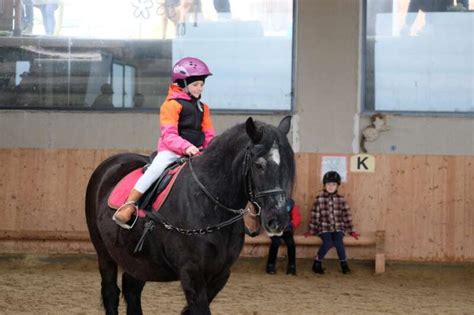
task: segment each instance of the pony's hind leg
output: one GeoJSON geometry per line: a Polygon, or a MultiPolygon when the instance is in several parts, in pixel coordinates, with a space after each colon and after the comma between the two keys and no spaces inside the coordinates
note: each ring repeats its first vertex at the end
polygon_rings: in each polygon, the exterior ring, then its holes
{"type": "Polygon", "coordinates": [[[117,264],[110,258],[108,254],[103,253],[98,255],[98,263],[102,281],[101,286],[102,302],[107,315],[118,314],[118,310],[120,290],[117,285],[117,264]]]}
{"type": "Polygon", "coordinates": [[[127,304],[127,314],[142,314],[141,301],[141,294],[144,287],[145,283],[144,281],[138,280],[133,277],[128,273],[124,272],[122,278],[122,286],[123,294],[127,304]]]}

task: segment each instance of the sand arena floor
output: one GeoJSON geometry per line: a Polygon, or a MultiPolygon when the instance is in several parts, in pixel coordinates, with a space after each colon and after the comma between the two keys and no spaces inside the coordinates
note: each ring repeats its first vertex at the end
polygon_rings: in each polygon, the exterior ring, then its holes
{"type": "MultiPolygon", "coordinates": [[[[265,259],[242,259],[234,266],[230,280],[211,305],[213,314],[436,314],[474,314],[474,264],[388,263],[386,274],[378,275],[373,274],[373,262],[352,261],[351,266],[354,272],[350,275],[341,275],[336,261],[326,261],[327,274],[321,276],[311,273],[311,260],[298,260],[298,276],[287,276],[284,271],[286,264],[283,260],[278,260],[278,273],[272,276],[264,273],[265,259]]],[[[100,278],[94,256],[15,256],[1,255],[0,260],[0,314],[103,314],[100,302],[100,278]]],[[[179,314],[185,302],[178,282],[168,283],[147,283],[143,293],[143,308],[145,314],[179,314]]],[[[123,300],[119,312],[125,314],[123,300]]]]}

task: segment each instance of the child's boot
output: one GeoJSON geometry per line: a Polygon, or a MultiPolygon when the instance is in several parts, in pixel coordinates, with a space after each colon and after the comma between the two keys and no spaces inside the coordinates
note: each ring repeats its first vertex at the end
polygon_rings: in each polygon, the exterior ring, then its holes
{"type": "Polygon", "coordinates": [[[350,274],[351,272],[351,271],[348,265],[347,261],[342,261],[340,262],[342,271],[343,274],[350,274]]]}
{"type": "Polygon", "coordinates": [[[312,268],[313,272],[319,274],[324,274],[324,270],[322,266],[322,262],[317,260],[314,260],[314,262],[312,268]]]}

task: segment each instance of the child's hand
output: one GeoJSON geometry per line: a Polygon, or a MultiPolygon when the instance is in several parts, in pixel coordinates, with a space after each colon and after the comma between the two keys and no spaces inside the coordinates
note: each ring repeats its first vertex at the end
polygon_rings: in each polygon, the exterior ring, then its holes
{"type": "Polygon", "coordinates": [[[351,236],[357,240],[358,240],[358,239],[360,236],[360,234],[354,231],[350,233],[350,237],[351,236]]]}
{"type": "Polygon", "coordinates": [[[185,150],[186,155],[193,156],[199,153],[199,149],[196,146],[192,145],[185,150]]]}

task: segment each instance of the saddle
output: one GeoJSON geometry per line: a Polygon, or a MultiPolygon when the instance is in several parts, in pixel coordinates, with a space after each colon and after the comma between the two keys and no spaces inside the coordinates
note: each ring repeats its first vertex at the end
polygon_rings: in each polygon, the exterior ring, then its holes
{"type": "MultiPolygon", "coordinates": [[[[145,217],[146,211],[158,211],[165,201],[171,190],[178,175],[187,162],[188,158],[183,156],[168,166],[159,177],[142,196],[137,203],[139,217],[145,217]]],[[[119,182],[112,191],[108,199],[108,206],[113,209],[117,209],[125,203],[130,192],[140,177],[146,170],[149,165],[148,164],[143,167],[136,169],[129,173],[123,178],[119,182]]]]}

